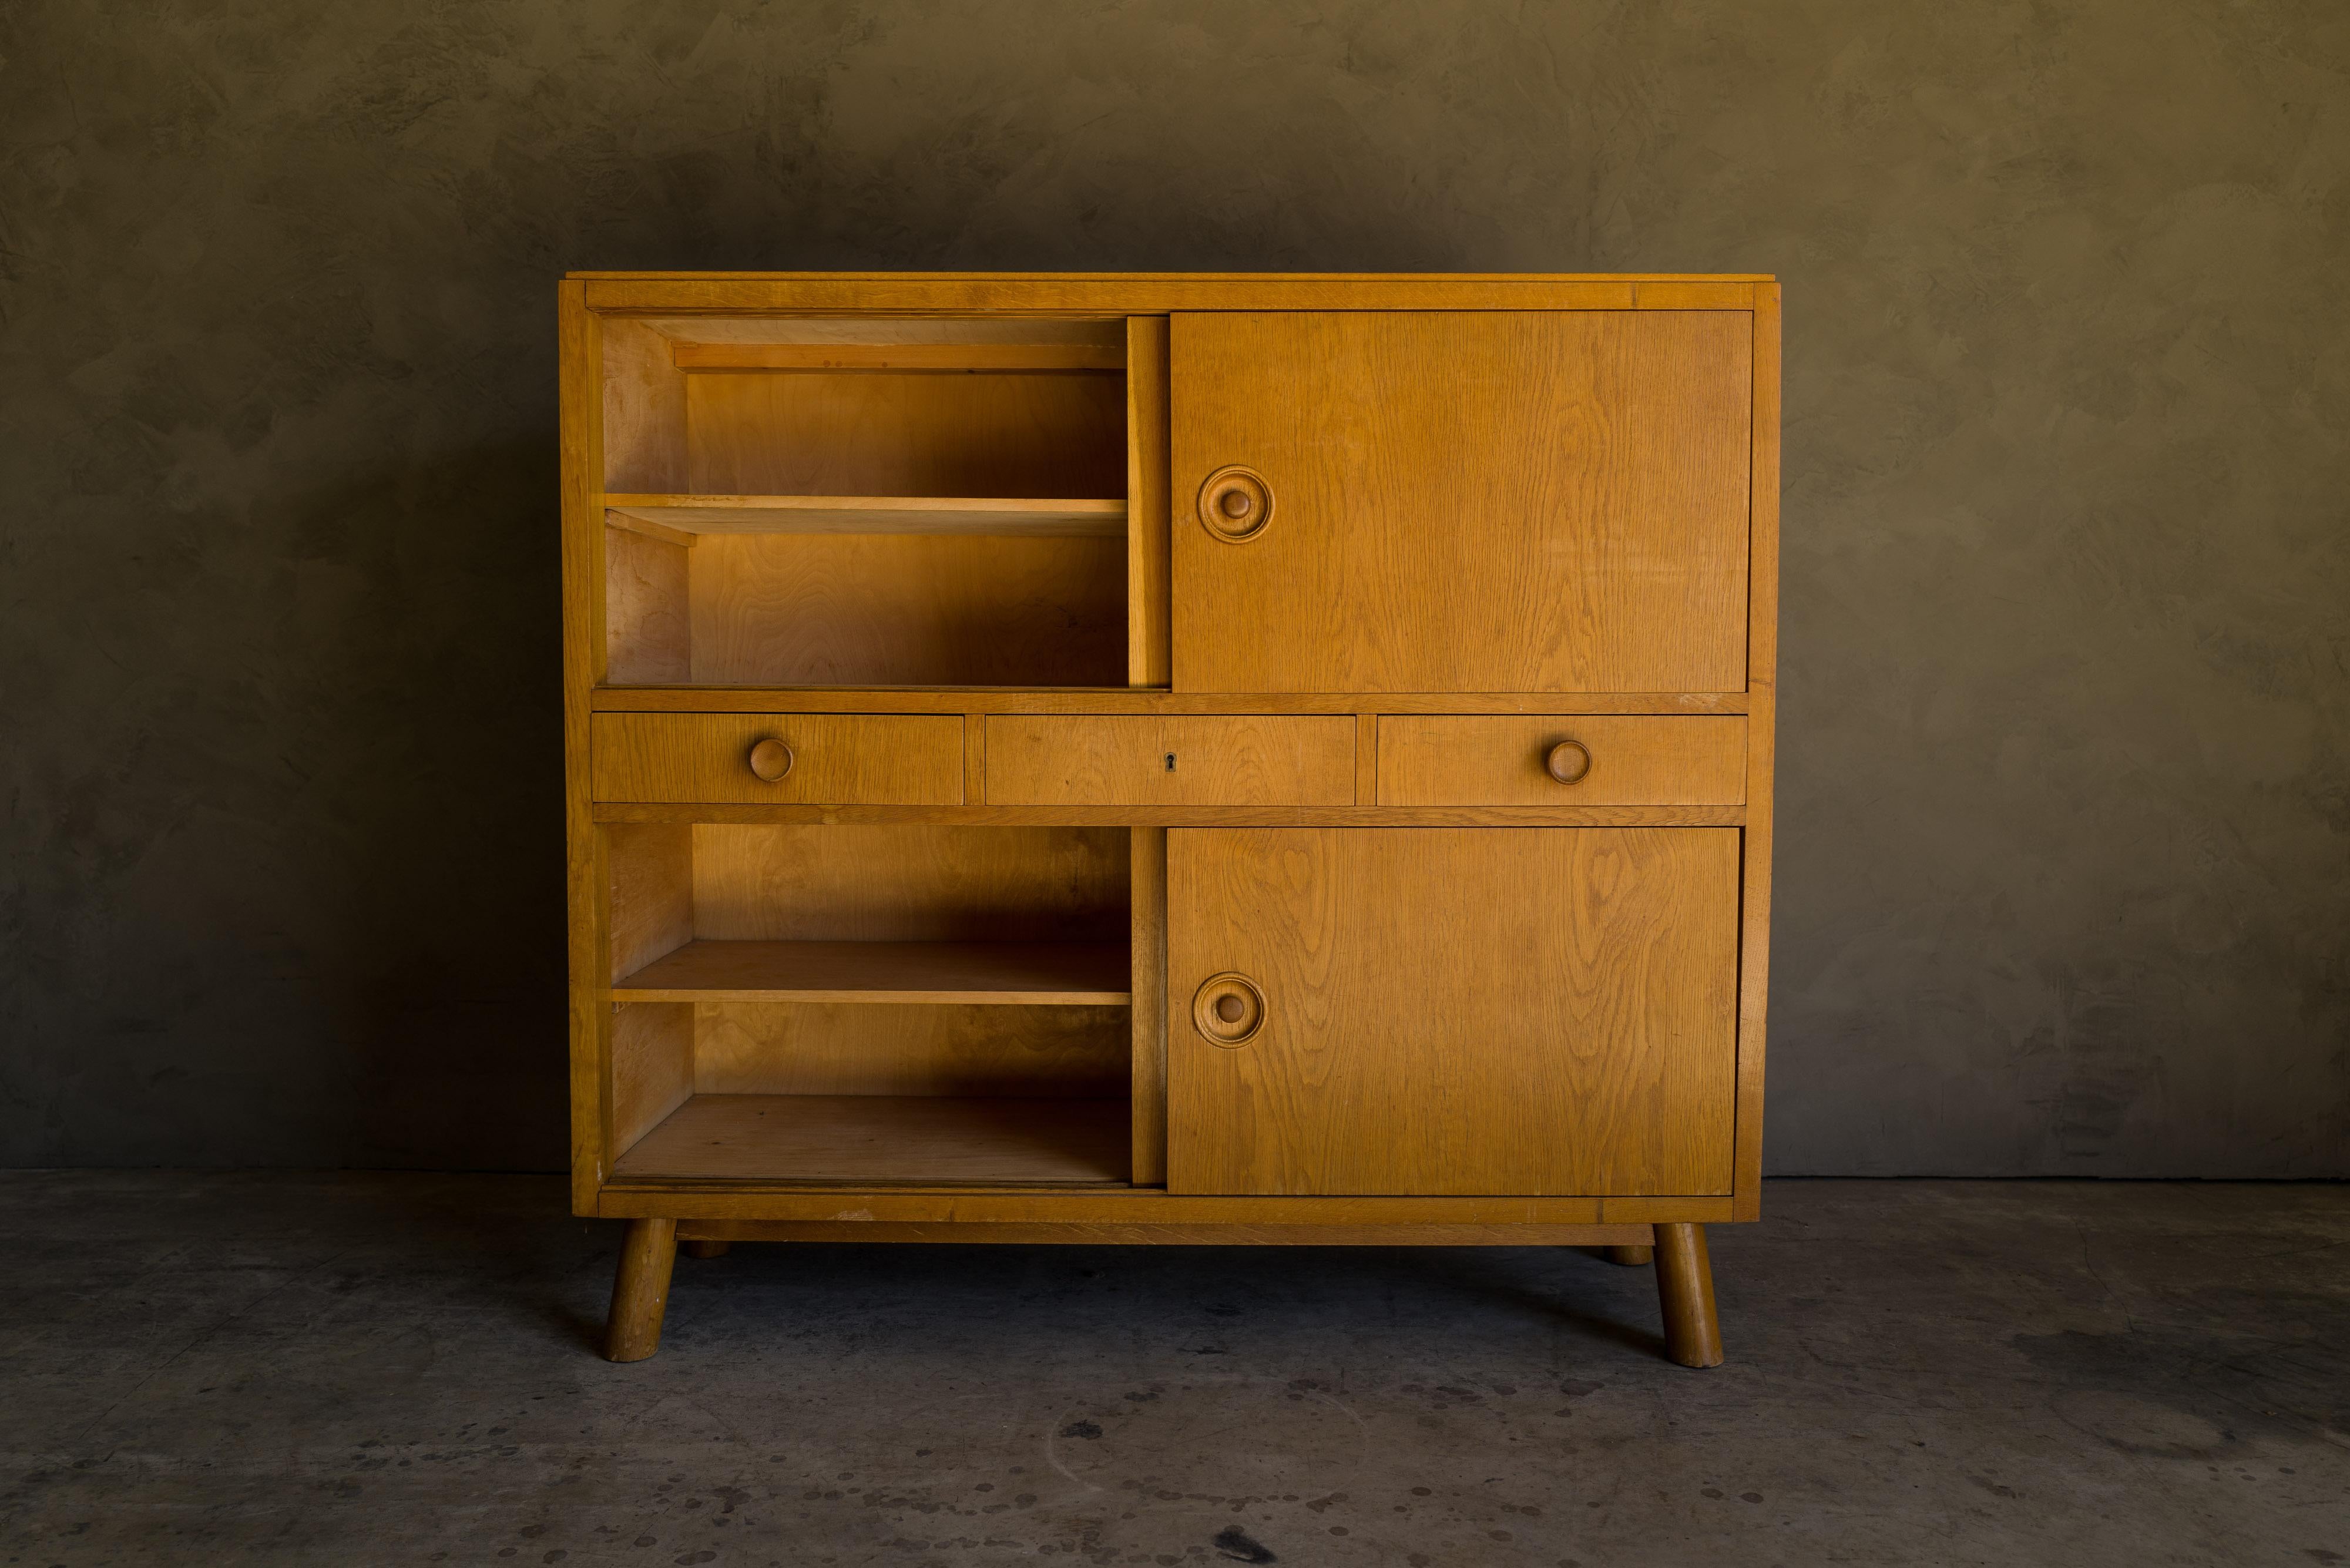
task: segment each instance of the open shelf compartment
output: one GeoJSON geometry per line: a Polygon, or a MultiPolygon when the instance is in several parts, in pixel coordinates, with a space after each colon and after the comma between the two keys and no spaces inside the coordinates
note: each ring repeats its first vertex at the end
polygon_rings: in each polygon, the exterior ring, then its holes
{"type": "Polygon", "coordinates": [[[1127,668],[1129,429],[1126,321],[1122,319],[610,317],[603,321],[606,681],[624,685],[868,686],[1118,686],[1127,668]]]}
{"type": "Polygon", "coordinates": [[[601,830],[609,884],[609,1118],[613,1179],[794,1183],[1099,1183],[1128,1180],[1132,1045],[1129,836],[1127,828],[658,823],[606,825],[601,830]]]}

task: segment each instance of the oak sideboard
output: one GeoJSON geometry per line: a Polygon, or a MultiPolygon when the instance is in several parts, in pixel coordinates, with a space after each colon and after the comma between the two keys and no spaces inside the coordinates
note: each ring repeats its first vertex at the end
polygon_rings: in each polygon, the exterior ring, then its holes
{"type": "Polygon", "coordinates": [[[1704,1227],[1758,1219],[1770,873],[1779,428],[1779,288],[1768,276],[575,273],[559,286],[573,1206],[627,1222],[606,1354],[636,1360],[656,1348],[677,1250],[712,1258],[738,1241],[1579,1245],[1657,1270],[1667,1354],[1691,1366],[1721,1360],[1704,1227]]]}

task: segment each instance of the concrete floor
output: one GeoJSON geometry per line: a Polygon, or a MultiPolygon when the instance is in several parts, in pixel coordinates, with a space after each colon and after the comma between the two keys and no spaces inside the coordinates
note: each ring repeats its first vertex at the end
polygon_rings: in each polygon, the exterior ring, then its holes
{"type": "Polygon", "coordinates": [[[1076,1558],[1093,1563],[1483,1564],[2345,1563],[2350,1550],[2350,1187],[1790,1182],[1771,1189],[1762,1226],[1717,1229],[1712,1246],[1730,1365],[1699,1373],[1660,1360],[1652,1277],[1575,1251],[750,1247],[720,1261],[680,1260],[662,1353],[625,1367],[593,1355],[619,1227],[566,1220],[556,1181],[521,1178],[13,1172],[0,1176],[9,1282],[0,1317],[0,1563],[977,1564],[1076,1558]]]}

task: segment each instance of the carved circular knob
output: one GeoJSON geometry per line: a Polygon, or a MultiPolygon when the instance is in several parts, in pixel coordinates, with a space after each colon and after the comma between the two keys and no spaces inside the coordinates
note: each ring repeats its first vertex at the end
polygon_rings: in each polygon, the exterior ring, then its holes
{"type": "Polygon", "coordinates": [[[1267,480],[1246,467],[1226,466],[1211,474],[1201,487],[1197,508],[1200,520],[1211,534],[1228,542],[1243,542],[1259,536],[1272,520],[1274,498],[1267,480]]]}
{"type": "Polygon", "coordinates": [[[768,738],[759,742],[751,748],[748,756],[748,765],[754,775],[765,782],[777,782],[788,774],[794,764],[795,757],[793,750],[780,739],[768,738]]]}
{"type": "Polygon", "coordinates": [[[1589,772],[1592,761],[1590,753],[1583,744],[1573,740],[1565,740],[1554,746],[1548,753],[1545,764],[1549,775],[1561,784],[1571,784],[1582,780],[1589,772]]]}
{"type": "Polygon", "coordinates": [[[1211,977],[1196,992],[1192,1009],[1195,1029],[1213,1044],[1229,1048],[1241,1046],[1255,1036],[1265,1021],[1265,1002],[1262,992],[1253,981],[1236,972],[1228,971],[1211,977]]]}

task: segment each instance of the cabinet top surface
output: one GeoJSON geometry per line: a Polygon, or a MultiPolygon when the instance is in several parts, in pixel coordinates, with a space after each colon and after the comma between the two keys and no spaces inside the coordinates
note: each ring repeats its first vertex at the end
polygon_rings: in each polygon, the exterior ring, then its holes
{"type": "Polygon", "coordinates": [[[723,280],[794,281],[997,280],[1097,282],[1203,281],[1328,283],[1612,282],[1672,281],[1764,283],[1776,281],[1775,275],[1764,273],[1414,273],[1218,272],[1193,271],[1053,272],[882,271],[857,272],[728,270],[617,270],[582,269],[567,272],[566,278],[576,280],[669,281],[723,280]]]}

